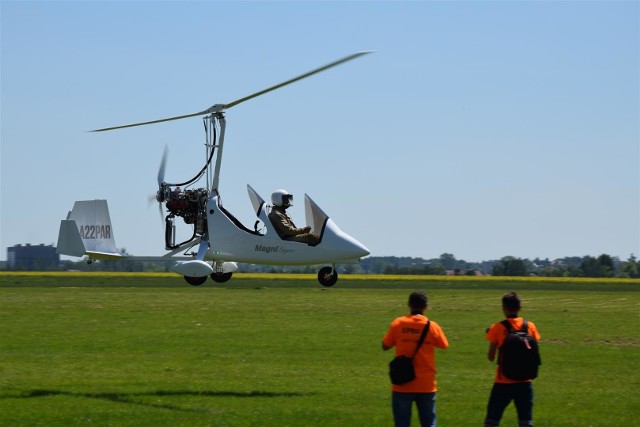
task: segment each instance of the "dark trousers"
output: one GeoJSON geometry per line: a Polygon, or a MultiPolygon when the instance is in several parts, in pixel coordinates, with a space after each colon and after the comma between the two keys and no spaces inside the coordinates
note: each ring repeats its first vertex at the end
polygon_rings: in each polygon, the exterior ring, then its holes
{"type": "Polygon", "coordinates": [[[517,412],[519,427],[527,427],[532,426],[533,394],[533,382],[522,382],[520,383],[506,384],[494,383],[487,407],[487,413],[485,421],[485,425],[490,426],[498,426],[504,411],[513,399],[517,412]]]}
{"type": "Polygon", "coordinates": [[[436,393],[414,393],[392,392],[392,407],[394,419],[394,425],[397,427],[409,427],[411,423],[411,415],[413,402],[415,402],[417,407],[421,427],[436,427],[436,393]]]}

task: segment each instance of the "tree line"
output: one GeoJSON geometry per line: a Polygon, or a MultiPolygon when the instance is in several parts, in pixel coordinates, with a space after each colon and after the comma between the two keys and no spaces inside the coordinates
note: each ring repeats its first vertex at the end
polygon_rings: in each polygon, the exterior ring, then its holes
{"type": "MultiPolygon", "coordinates": [[[[365,258],[358,264],[337,264],[339,274],[458,275],[530,276],[553,277],[601,277],[640,278],[640,262],[632,253],[626,261],[606,254],[596,256],[566,257],[553,260],[536,258],[532,260],[509,256],[496,260],[477,262],[470,262],[456,258],[453,254],[443,253],[438,258],[428,259],[409,257],[386,256],[382,257],[370,256],[365,258]]],[[[57,265],[52,265],[40,270],[53,270],[153,272],[170,271],[171,263],[142,262],[133,260],[117,261],[97,261],[89,264],[85,261],[74,261],[66,260],[57,265]]],[[[306,266],[269,266],[239,263],[239,271],[251,273],[303,273],[315,274],[321,266],[316,265],[306,266]]],[[[123,254],[127,249],[122,249],[123,254]]]]}
{"type": "Polygon", "coordinates": [[[626,261],[604,254],[598,256],[566,257],[553,260],[536,258],[532,260],[506,256],[498,260],[475,262],[468,262],[464,260],[457,260],[453,254],[444,253],[438,258],[426,260],[420,258],[376,257],[369,257],[361,262],[371,264],[363,267],[370,273],[381,274],[473,275],[562,277],[601,277],[640,278],[640,262],[632,253],[626,261]]]}

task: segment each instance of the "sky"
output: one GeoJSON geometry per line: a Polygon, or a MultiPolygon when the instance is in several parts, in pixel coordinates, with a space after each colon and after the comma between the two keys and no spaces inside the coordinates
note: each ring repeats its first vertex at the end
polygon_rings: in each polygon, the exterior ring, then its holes
{"type": "Polygon", "coordinates": [[[227,128],[219,188],[225,208],[251,228],[255,218],[246,188],[248,183],[267,201],[273,191],[282,187],[295,195],[290,213],[298,225],[303,225],[305,192],[343,229],[368,247],[372,255],[435,258],[447,252],[459,259],[478,262],[510,256],[534,259],[607,254],[625,259],[640,254],[640,3],[636,1],[445,1],[127,2],[1,2],[0,7],[0,259],[6,259],[6,248],[18,244],[56,244],[59,226],[76,200],[107,199],[117,246],[139,256],[164,254],[163,224],[148,195],[155,194],[158,169],[164,146],[168,147],[167,181],[189,180],[204,164],[204,135],[201,117],[95,134],[88,130],[199,112],[214,104],[231,102],[358,51],[376,52],[233,107],[226,112],[227,128]]]}

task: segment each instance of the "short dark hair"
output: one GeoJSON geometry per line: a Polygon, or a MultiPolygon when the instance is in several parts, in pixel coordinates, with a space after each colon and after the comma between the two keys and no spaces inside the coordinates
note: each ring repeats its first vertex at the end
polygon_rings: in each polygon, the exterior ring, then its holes
{"type": "Polygon", "coordinates": [[[503,307],[504,307],[510,311],[516,311],[520,310],[521,306],[521,301],[519,296],[514,292],[509,292],[504,294],[502,298],[502,303],[503,307]]]}
{"type": "Polygon", "coordinates": [[[412,310],[423,310],[427,307],[428,301],[427,295],[422,291],[415,291],[410,294],[409,298],[408,303],[412,310]]]}

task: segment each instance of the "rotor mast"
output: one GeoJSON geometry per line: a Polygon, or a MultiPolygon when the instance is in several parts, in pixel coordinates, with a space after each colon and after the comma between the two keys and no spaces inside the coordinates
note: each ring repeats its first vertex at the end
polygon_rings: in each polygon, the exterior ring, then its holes
{"type": "MultiPolygon", "coordinates": [[[[213,178],[211,182],[211,188],[210,195],[216,194],[218,191],[218,184],[220,181],[220,169],[222,165],[222,149],[224,146],[224,133],[227,126],[227,123],[221,110],[215,113],[211,113],[207,118],[211,127],[216,126],[216,119],[220,125],[220,136],[218,139],[217,144],[212,144],[210,149],[213,150],[217,149],[216,158],[216,163],[213,169],[213,178]]],[[[212,168],[210,164],[208,168],[212,168]]]]}

